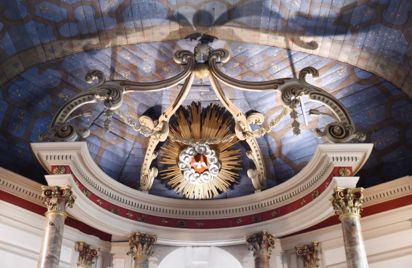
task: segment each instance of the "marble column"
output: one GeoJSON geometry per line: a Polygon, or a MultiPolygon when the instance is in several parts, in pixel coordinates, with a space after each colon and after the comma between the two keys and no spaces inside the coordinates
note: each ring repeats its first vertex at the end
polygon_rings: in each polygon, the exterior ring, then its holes
{"type": "Polygon", "coordinates": [[[246,241],[250,250],[253,251],[253,255],[255,259],[255,268],[269,268],[270,266],[269,261],[272,250],[275,246],[275,237],[265,231],[253,234],[247,237],[246,241]]]}
{"type": "Polygon", "coordinates": [[[360,219],[361,207],[364,199],[363,188],[343,188],[337,187],[334,192],[332,202],[335,212],[338,215],[341,222],[348,268],[367,268],[368,266],[367,258],[360,225],[360,219]]]}
{"type": "Polygon", "coordinates": [[[305,268],[315,268],[319,267],[319,243],[317,242],[312,242],[312,243],[301,246],[295,247],[296,253],[297,256],[303,259],[304,267],[305,268]]]}
{"type": "Polygon", "coordinates": [[[148,261],[149,257],[153,254],[153,247],[157,239],[155,235],[146,234],[137,232],[131,235],[129,238],[130,252],[129,250],[128,255],[132,255],[134,262],[134,268],[148,268],[148,261]]]}
{"type": "Polygon", "coordinates": [[[86,243],[82,241],[80,241],[75,243],[75,250],[79,252],[79,255],[77,265],[78,267],[87,268],[91,268],[93,264],[97,258],[99,251],[99,249],[93,247],[86,243]]]}
{"type": "Polygon", "coordinates": [[[45,203],[48,210],[45,215],[46,217],[46,227],[45,234],[39,260],[38,267],[43,268],[57,268],[59,264],[61,248],[63,237],[64,222],[67,215],[66,212],[66,207],[73,207],[74,199],[70,186],[42,186],[42,195],[46,199],[45,203]]]}

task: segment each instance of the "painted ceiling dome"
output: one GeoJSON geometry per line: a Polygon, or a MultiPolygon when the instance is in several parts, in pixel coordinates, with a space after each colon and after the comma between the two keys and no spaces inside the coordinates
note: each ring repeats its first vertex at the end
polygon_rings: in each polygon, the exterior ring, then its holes
{"type": "MultiPolygon", "coordinates": [[[[144,82],[154,82],[175,76],[184,68],[173,61],[173,54],[179,50],[194,51],[200,37],[209,38],[211,49],[225,48],[230,54],[230,60],[219,67],[223,73],[236,79],[247,81],[263,81],[282,78],[296,78],[304,67],[312,66],[319,71],[319,77],[306,77],[309,83],[333,95],[347,109],[357,128],[366,135],[366,142],[375,143],[374,151],[360,174],[359,186],[371,186],[412,173],[412,108],[409,75],[410,69],[409,48],[410,32],[407,27],[407,12],[412,5],[407,1],[395,13],[392,2],[381,1],[365,4],[322,8],[311,8],[291,5],[292,13],[283,8],[258,1],[244,2],[235,5],[213,2],[201,3],[199,7],[189,4],[166,4],[160,1],[145,1],[129,5],[120,1],[87,5],[80,1],[67,1],[59,5],[50,1],[35,3],[6,1],[0,21],[0,124],[0,165],[43,183],[44,170],[36,163],[29,144],[38,140],[40,135],[46,132],[56,113],[72,97],[91,88],[85,78],[90,70],[100,70],[108,80],[126,80],[144,82]]],[[[84,106],[74,119],[78,127],[91,131],[84,139],[94,160],[108,176],[132,188],[139,188],[142,167],[150,138],[137,132],[118,115],[107,113],[104,105],[84,106]]],[[[300,171],[310,160],[318,143],[324,143],[313,130],[331,123],[330,117],[324,116],[319,104],[312,103],[296,110],[301,134],[295,135],[292,123],[294,119],[289,113],[267,134],[256,139],[262,153],[266,174],[266,189],[283,183],[300,171]]],[[[173,103],[184,81],[163,91],[141,92],[126,95],[119,109],[121,115],[142,115],[156,119],[173,103]]],[[[279,91],[246,92],[224,85],[223,90],[228,98],[245,114],[260,112],[269,123],[282,113],[283,101],[279,91]]],[[[253,193],[255,188],[247,173],[255,164],[246,155],[248,148],[245,144],[239,143],[233,147],[241,153],[241,168],[234,182],[227,186],[227,190],[218,192],[212,198],[229,198],[253,193]]],[[[181,107],[189,107],[194,102],[199,102],[201,106],[216,105],[223,107],[209,80],[197,77],[181,107]]],[[[212,146],[202,151],[191,146],[195,153],[190,160],[189,170],[194,170],[194,174],[201,174],[212,169],[211,163],[221,170],[222,161],[212,161],[212,151],[218,156],[220,151],[212,146]]],[[[185,198],[158,175],[148,192],[155,195],[177,198],[185,198]]],[[[164,163],[155,162],[159,169],[164,163]]],[[[166,141],[158,146],[168,146],[166,141]]]]}

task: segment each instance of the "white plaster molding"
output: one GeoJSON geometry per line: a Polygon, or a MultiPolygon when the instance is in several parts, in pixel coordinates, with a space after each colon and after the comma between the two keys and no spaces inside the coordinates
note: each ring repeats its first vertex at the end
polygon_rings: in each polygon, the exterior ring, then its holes
{"type": "Polygon", "coordinates": [[[186,219],[200,219],[237,217],[267,211],[291,202],[300,198],[314,190],[325,180],[335,166],[351,166],[355,174],[361,168],[368,158],[372,149],[372,144],[320,144],[310,162],[295,176],[287,181],[275,187],[250,195],[228,199],[212,200],[181,200],[156,196],[141,192],[124,185],[107,176],[96,164],[90,155],[85,142],[66,142],[64,143],[33,143],[32,148],[40,163],[49,171],[53,165],[68,165],[76,177],[87,189],[103,199],[112,203],[128,209],[161,217],[168,217],[186,219]]]}
{"type": "Polygon", "coordinates": [[[44,206],[44,199],[41,194],[41,184],[40,184],[8,170],[0,167],[0,189],[8,193],[19,197],[41,206],[44,206]]]}
{"type": "MultiPolygon", "coordinates": [[[[36,236],[43,237],[46,220],[44,216],[35,213],[3,201],[0,201],[0,223],[6,224],[27,232],[36,236]]],[[[111,247],[110,242],[102,240],[95,236],[86,234],[82,232],[75,228],[65,225],[64,230],[64,243],[68,244],[68,241],[72,241],[69,244],[73,243],[73,247],[75,242],[81,240],[91,245],[101,248],[102,251],[106,252],[110,252],[111,247]]],[[[40,246],[38,249],[40,250],[40,246]]]]}
{"type": "Polygon", "coordinates": [[[96,204],[91,202],[80,190],[77,186],[72,176],[63,174],[65,175],[50,175],[46,176],[49,185],[70,185],[76,198],[73,208],[68,208],[68,212],[73,216],[93,227],[98,228],[104,231],[118,236],[127,237],[131,233],[139,231],[149,233],[154,233],[157,235],[159,244],[181,246],[194,245],[198,246],[205,245],[222,246],[226,245],[243,244],[247,234],[265,230],[278,236],[282,236],[299,231],[315,224],[333,215],[333,209],[330,203],[330,198],[334,189],[338,186],[355,187],[357,181],[357,177],[334,177],[327,189],[320,194],[315,200],[300,208],[286,215],[266,221],[248,225],[230,228],[230,233],[227,228],[211,229],[192,229],[165,227],[152,225],[127,219],[109,212],[96,204]]]}
{"type": "MultiPolygon", "coordinates": [[[[406,206],[361,218],[362,233],[365,240],[398,232],[411,229],[412,225],[412,213],[412,205],[406,206]]],[[[282,247],[286,251],[290,250],[294,251],[294,247],[297,245],[310,243],[315,240],[322,241],[322,247],[331,248],[339,247],[343,246],[342,241],[342,233],[340,224],[336,224],[331,226],[287,237],[281,239],[282,247]]]]}
{"type": "MultiPolygon", "coordinates": [[[[5,254],[11,258],[4,261],[9,264],[7,267],[11,267],[10,264],[15,264],[15,267],[28,267],[19,265],[19,260],[26,259],[31,260],[33,264],[37,262],[43,238],[46,221],[45,217],[25,209],[4,201],[0,201],[0,255],[5,254]]],[[[111,242],[103,241],[96,237],[91,235],[85,234],[76,229],[66,225],[64,229],[63,238],[62,249],[59,267],[69,268],[76,267],[77,257],[77,253],[74,248],[76,241],[83,241],[99,248],[102,256],[98,261],[100,263],[110,260],[109,254],[111,247],[111,242]]],[[[100,264],[95,267],[104,267],[100,264]]]]}
{"type": "MultiPolygon", "coordinates": [[[[412,226],[411,222],[412,214],[412,205],[409,205],[361,218],[362,233],[364,240],[369,264],[374,268],[373,264],[388,261],[395,263],[400,259],[410,255],[412,251],[412,226]]],[[[284,249],[284,256],[295,256],[295,246],[309,243],[315,241],[320,242],[321,250],[322,267],[346,267],[342,233],[340,224],[334,225],[308,232],[287,237],[281,239],[282,248],[284,249]]],[[[286,259],[284,265],[288,265],[292,264],[286,259]]],[[[395,265],[394,267],[411,267],[409,266],[395,265]]]]}
{"type": "Polygon", "coordinates": [[[368,188],[366,188],[364,193],[365,195],[364,207],[366,207],[387,201],[407,196],[412,194],[412,176],[406,176],[395,180],[384,183],[368,188]]]}
{"type": "MultiPolygon", "coordinates": [[[[97,228],[113,234],[120,239],[124,239],[130,232],[137,231],[142,231],[150,233],[157,233],[161,228],[163,232],[169,232],[169,236],[164,236],[159,238],[159,243],[166,245],[195,245],[199,246],[212,245],[217,246],[238,244],[244,242],[243,235],[263,228],[275,233],[279,236],[287,234],[276,228],[265,228],[265,225],[283,225],[288,226],[292,225],[296,226],[305,221],[306,217],[312,213],[320,218],[324,218],[332,215],[332,210],[323,215],[319,215],[319,211],[323,211],[331,208],[326,197],[323,202],[328,208],[323,208],[311,209],[312,206],[306,205],[304,211],[299,211],[288,214],[288,221],[282,217],[269,221],[249,226],[243,226],[235,228],[231,228],[232,235],[223,236],[217,235],[220,239],[215,239],[210,235],[216,232],[216,229],[196,230],[183,230],[179,228],[172,228],[155,226],[128,220],[104,210],[97,205],[84,198],[80,198],[74,203],[84,208],[81,210],[69,211],[76,217],[89,224],[99,219],[103,224],[91,224],[97,228]],[[195,239],[190,239],[195,233],[202,233],[195,239]],[[108,225],[104,224],[113,220],[116,219],[113,224],[108,225]],[[294,213],[300,214],[301,217],[294,218],[294,213]]],[[[410,176],[409,176],[380,185],[365,189],[365,206],[368,206],[409,195],[412,181],[410,176]]],[[[73,183],[71,176],[63,175],[55,175],[56,182],[59,184],[73,183]],[[64,178],[66,178],[62,181],[58,181],[64,178]]],[[[397,225],[393,224],[388,230],[395,231],[404,228],[405,221],[397,225]]],[[[9,185],[19,185],[18,180],[28,180],[20,176],[16,176],[11,180],[15,183],[9,185]]],[[[379,220],[371,220],[374,224],[387,222],[383,219],[379,218],[379,220]]],[[[331,238],[329,242],[331,247],[335,243],[342,243],[331,238]]],[[[379,232],[379,228],[385,229],[384,225],[383,227],[376,227],[373,232],[379,232]]],[[[369,218],[373,219],[374,215],[362,219],[362,223],[369,218]]],[[[82,193],[78,191],[75,195],[85,197],[82,193]]],[[[340,229],[338,229],[335,237],[340,236],[340,229]]],[[[1,183],[2,189],[7,190],[4,183],[1,183]]],[[[26,192],[17,191],[20,195],[24,195],[26,192]]],[[[0,178],[3,178],[2,171],[0,168],[0,178]]],[[[311,223],[305,225],[301,225],[302,229],[311,223]]],[[[295,232],[293,227],[289,233],[295,232]]],[[[332,227],[323,228],[322,230],[326,230],[332,227]]],[[[346,178],[345,182],[350,180],[350,178],[346,178]]],[[[392,212],[379,213],[378,215],[392,212]]],[[[408,212],[404,217],[408,217],[408,212]]],[[[325,231],[325,235],[330,233],[325,231]]],[[[311,236],[311,231],[307,235],[311,236]]],[[[298,238],[302,241],[303,237],[298,238]]],[[[348,185],[339,185],[349,187],[348,185]]],[[[38,189],[41,187],[34,187],[38,189]]]]}

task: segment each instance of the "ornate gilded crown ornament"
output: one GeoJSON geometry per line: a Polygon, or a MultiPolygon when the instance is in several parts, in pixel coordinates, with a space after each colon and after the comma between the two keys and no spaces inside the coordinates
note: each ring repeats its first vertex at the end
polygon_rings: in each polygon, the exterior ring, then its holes
{"type": "Polygon", "coordinates": [[[193,199],[208,199],[228,190],[231,185],[238,179],[241,168],[241,154],[239,150],[234,148],[238,140],[234,132],[234,120],[230,113],[223,108],[217,105],[210,105],[203,109],[199,103],[193,103],[187,107],[180,107],[171,120],[169,138],[166,143],[161,147],[158,162],[166,167],[160,170],[160,178],[168,183],[167,184],[177,192],[183,194],[186,198],[193,199]]]}
{"type": "Polygon", "coordinates": [[[172,78],[154,82],[140,82],[125,80],[106,80],[102,71],[92,70],[85,77],[91,88],[78,94],[63,105],[55,115],[46,133],[40,136],[40,140],[57,141],[73,141],[86,138],[90,133],[90,129],[80,127],[75,120],[88,115],[80,110],[84,105],[101,105],[104,109],[104,127],[109,131],[113,117],[122,121],[148,140],[147,148],[140,172],[140,190],[148,192],[159,174],[159,167],[154,164],[160,146],[162,157],[157,162],[169,165],[168,169],[160,171],[160,178],[165,181],[174,189],[188,198],[211,198],[221,191],[226,191],[237,178],[238,156],[231,148],[238,141],[243,142],[246,148],[244,162],[249,160],[254,164],[246,172],[257,192],[266,188],[266,169],[257,139],[272,131],[279,122],[289,114],[294,135],[300,135],[300,125],[297,109],[302,108],[305,102],[315,102],[324,106],[328,111],[311,109],[307,116],[317,115],[332,117],[332,122],[313,131],[328,143],[341,143],[365,140],[365,135],[357,130],[350,115],[343,105],[333,96],[324,90],[305,81],[307,75],[318,76],[318,71],[312,67],[307,67],[301,70],[297,78],[282,78],[266,81],[253,82],[234,79],[221,71],[220,66],[230,60],[229,52],[224,49],[214,49],[205,42],[201,42],[194,48],[194,52],[179,49],[174,55],[174,62],[183,66],[183,70],[172,78]],[[226,132],[217,127],[214,131],[221,136],[213,136],[203,125],[208,121],[211,126],[221,118],[214,112],[219,108],[207,107],[210,111],[205,112],[195,105],[190,108],[190,124],[179,111],[177,117],[179,122],[176,126],[169,121],[181,107],[189,92],[195,78],[210,81],[210,86],[227,112],[232,116],[233,132],[226,132]],[[284,109],[272,121],[266,121],[264,115],[258,112],[247,114],[239,109],[226,95],[222,88],[222,84],[239,90],[252,91],[280,91],[284,109]],[[120,108],[125,95],[140,92],[148,93],[173,88],[182,82],[183,84],[170,106],[165,107],[158,119],[144,115],[125,114],[120,108]],[[210,114],[211,118],[207,120],[195,112],[210,114]]]}

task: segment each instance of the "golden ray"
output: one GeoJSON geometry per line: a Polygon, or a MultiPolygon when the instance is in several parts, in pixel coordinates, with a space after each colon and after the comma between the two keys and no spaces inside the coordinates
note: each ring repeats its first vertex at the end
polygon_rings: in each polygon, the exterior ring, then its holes
{"type": "Polygon", "coordinates": [[[170,137],[160,150],[159,164],[166,165],[165,169],[160,170],[160,178],[165,181],[174,190],[189,199],[210,199],[227,190],[233,184],[238,180],[241,169],[241,154],[240,150],[234,149],[234,145],[238,142],[233,129],[234,122],[232,116],[222,107],[215,104],[211,104],[202,109],[200,103],[193,103],[187,107],[180,107],[170,122],[170,137]],[[217,175],[211,181],[200,183],[192,183],[183,176],[182,170],[178,166],[180,153],[189,146],[196,144],[207,144],[216,154],[220,165],[220,169],[217,175]]]}

